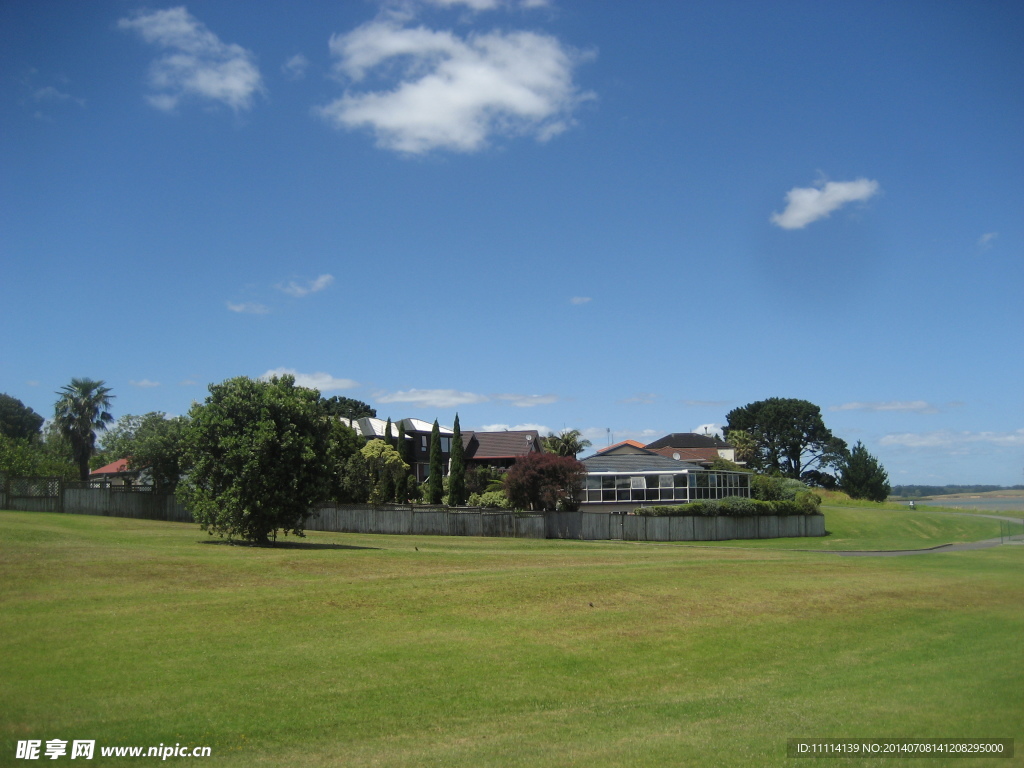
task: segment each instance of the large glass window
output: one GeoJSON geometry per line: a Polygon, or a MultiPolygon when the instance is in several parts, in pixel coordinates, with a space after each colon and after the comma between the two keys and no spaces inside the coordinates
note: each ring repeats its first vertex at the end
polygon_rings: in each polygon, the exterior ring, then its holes
{"type": "Polygon", "coordinates": [[[588,476],[584,483],[584,499],[590,503],[632,502],[641,503],[681,503],[706,499],[715,499],[733,495],[749,497],[750,475],[745,473],[714,473],[703,471],[690,471],[677,474],[609,475],[588,476]]]}

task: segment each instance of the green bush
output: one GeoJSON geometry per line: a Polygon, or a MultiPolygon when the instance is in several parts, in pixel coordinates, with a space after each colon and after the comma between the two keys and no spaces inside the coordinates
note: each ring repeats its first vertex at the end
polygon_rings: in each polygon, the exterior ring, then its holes
{"type": "Polygon", "coordinates": [[[466,505],[471,507],[475,507],[505,509],[511,508],[511,504],[503,491],[489,491],[481,493],[474,493],[470,495],[466,505]]]}
{"type": "Polygon", "coordinates": [[[821,503],[821,497],[808,489],[800,491],[796,494],[794,501],[804,509],[806,514],[818,514],[821,503]]]}
{"type": "Polygon", "coordinates": [[[721,500],[699,501],[681,505],[644,507],[636,510],[636,514],[646,516],[756,516],[773,515],[784,516],[820,514],[818,508],[820,501],[816,494],[807,491],[796,500],[782,499],[771,501],[764,501],[739,497],[727,497],[721,500]]]}

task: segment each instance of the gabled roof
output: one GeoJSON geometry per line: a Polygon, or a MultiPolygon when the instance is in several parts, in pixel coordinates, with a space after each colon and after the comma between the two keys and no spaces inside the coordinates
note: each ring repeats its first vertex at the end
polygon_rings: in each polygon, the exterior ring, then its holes
{"type": "Polygon", "coordinates": [[[689,471],[699,471],[703,468],[697,465],[668,458],[646,450],[642,453],[634,454],[596,455],[583,459],[582,462],[590,473],[613,473],[624,474],[644,472],[679,473],[689,471]]]}
{"type": "Polygon", "coordinates": [[[625,440],[603,448],[597,449],[596,454],[604,454],[617,451],[626,448],[633,448],[642,449],[646,447],[643,444],[634,440],[625,440]]]}
{"type": "Polygon", "coordinates": [[[131,471],[128,467],[128,459],[124,458],[115,461],[104,466],[91,471],[90,475],[109,475],[127,473],[131,471]]]}
{"type": "Polygon", "coordinates": [[[670,448],[731,448],[732,446],[720,438],[714,435],[705,435],[694,433],[673,433],[644,446],[649,449],[670,448]]]}
{"type": "MultiPolygon", "coordinates": [[[[424,433],[432,433],[433,424],[414,418],[406,418],[401,420],[404,424],[406,433],[424,433]]],[[[450,436],[454,434],[452,429],[439,424],[439,431],[442,436],[450,436]]],[[[397,426],[395,433],[397,436],[397,426]]]]}
{"type": "Polygon", "coordinates": [[[478,432],[469,431],[462,434],[462,438],[466,459],[496,459],[515,458],[531,452],[543,452],[538,430],[520,430],[522,431],[478,432]]]}
{"type": "MultiPolygon", "coordinates": [[[[356,419],[351,419],[340,417],[341,421],[353,429],[362,436],[368,439],[376,438],[385,439],[387,421],[372,417],[364,417],[356,419]]],[[[401,424],[403,424],[407,435],[414,433],[431,433],[433,424],[412,417],[392,422],[392,437],[397,438],[401,424]]],[[[452,429],[440,425],[439,429],[441,436],[450,436],[454,434],[452,429]]]]}

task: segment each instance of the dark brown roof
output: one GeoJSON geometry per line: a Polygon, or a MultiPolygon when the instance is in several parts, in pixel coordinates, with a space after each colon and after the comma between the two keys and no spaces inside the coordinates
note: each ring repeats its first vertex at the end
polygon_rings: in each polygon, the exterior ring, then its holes
{"type": "Polygon", "coordinates": [[[719,458],[718,449],[713,447],[707,448],[681,448],[667,447],[663,448],[648,449],[660,455],[673,459],[692,462],[713,462],[719,458]]]}
{"type": "Polygon", "coordinates": [[[466,460],[475,459],[479,460],[486,459],[513,458],[524,455],[530,452],[543,452],[539,434],[536,430],[524,430],[522,431],[483,432],[466,432],[462,434],[462,439],[466,460]]]}
{"type": "Polygon", "coordinates": [[[672,448],[732,448],[729,444],[716,436],[693,433],[673,433],[644,446],[649,449],[672,448]]]}

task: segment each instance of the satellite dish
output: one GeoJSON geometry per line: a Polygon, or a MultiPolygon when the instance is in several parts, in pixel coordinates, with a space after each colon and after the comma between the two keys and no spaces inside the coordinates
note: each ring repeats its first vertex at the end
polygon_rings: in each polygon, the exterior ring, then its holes
{"type": "Polygon", "coordinates": [[[674,452],[676,453],[673,453],[673,459],[678,461],[681,460],[681,456],[678,452],[674,452]]]}
{"type": "Polygon", "coordinates": [[[530,443],[533,441],[533,436],[529,434],[527,435],[526,436],[526,440],[529,444],[530,443]]]}

